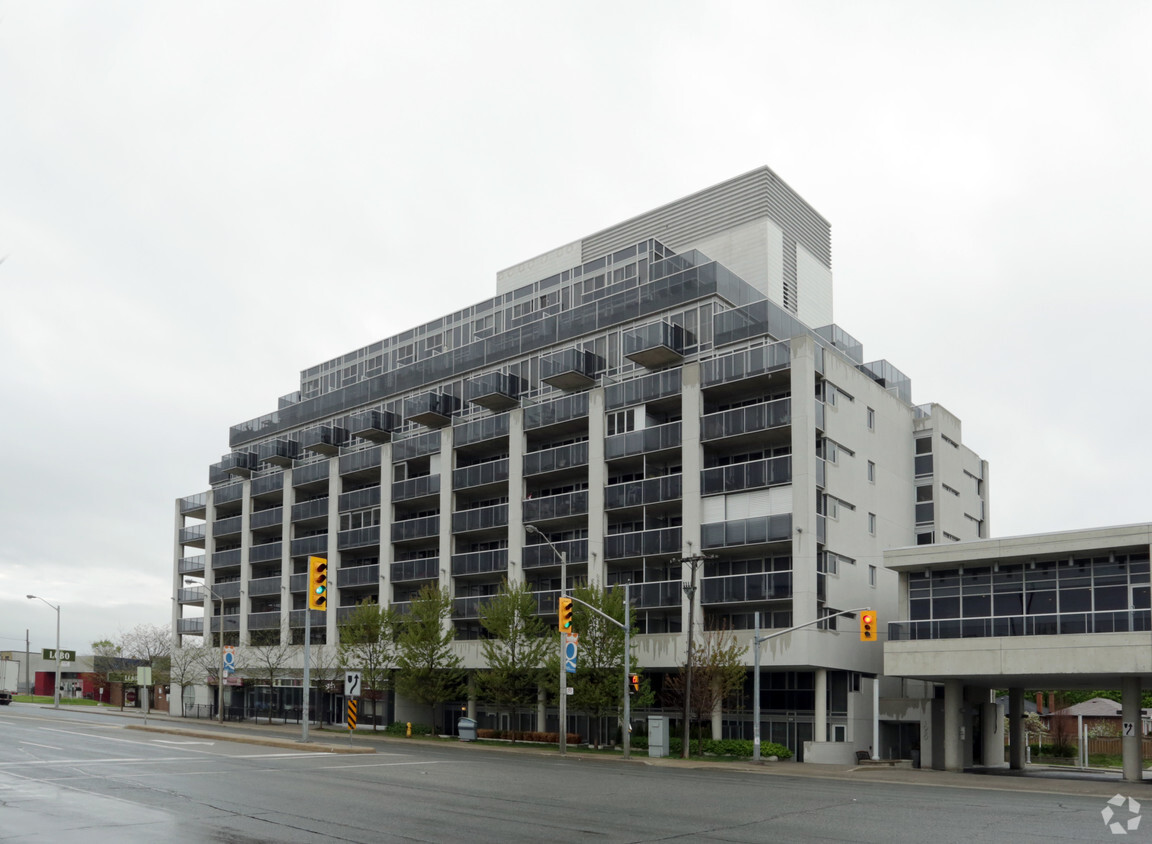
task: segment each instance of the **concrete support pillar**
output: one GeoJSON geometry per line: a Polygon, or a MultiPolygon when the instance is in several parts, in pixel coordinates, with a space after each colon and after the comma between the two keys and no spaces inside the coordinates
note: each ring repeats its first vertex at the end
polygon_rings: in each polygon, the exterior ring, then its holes
{"type": "Polygon", "coordinates": [[[944,716],[944,770],[959,772],[963,770],[963,748],[962,737],[965,702],[963,696],[963,685],[960,680],[950,679],[945,681],[944,716]]]}
{"type": "Polygon", "coordinates": [[[1141,692],[1140,677],[1123,677],[1122,682],[1122,723],[1133,726],[1130,731],[1126,731],[1122,738],[1122,752],[1124,779],[1131,782],[1138,782],[1142,781],[1141,692]]]}
{"type": "Polygon", "coordinates": [[[1025,765],[1025,747],[1024,724],[1025,719],[1024,704],[1024,688],[1009,688],[1009,767],[1014,770],[1022,770],[1025,765]]]}
{"type": "Polygon", "coordinates": [[[827,669],[817,668],[815,672],[814,697],[814,728],[813,739],[817,742],[826,742],[828,738],[827,721],[827,669]]]}
{"type": "Polygon", "coordinates": [[[999,704],[990,702],[979,705],[980,709],[983,764],[987,767],[1002,767],[1004,763],[1003,709],[999,704]]]}
{"type": "Polygon", "coordinates": [[[536,730],[540,732],[547,732],[546,709],[547,692],[544,687],[540,686],[537,690],[536,730]]]}
{"type": "MultiPolygon", "coordinates": [[[[468,676],[467,689],[466,718],[476,719],[476,686],[475,673],[471,672],[468,676]]],[[[447,729],[446,732],[450,732],[455,727],[455,723],[446,725],[447,729]]],[[[511,728],[515,729],[515,725],[511,728]]]]}
{"type": "Polygon", "coordinates": [[[722,716],[723,710],[723,702],[718,695],[711,714],[711,738],[718,740],[723,738],[722,716]]]}

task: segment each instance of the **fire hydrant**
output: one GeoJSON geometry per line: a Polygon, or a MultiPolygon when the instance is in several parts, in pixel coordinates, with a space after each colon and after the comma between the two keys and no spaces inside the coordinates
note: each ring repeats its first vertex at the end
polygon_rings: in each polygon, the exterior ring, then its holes
{"type": "Polygon", "coordinates": [[[412,726],[411,722],[407,722],[406,729],[406,737],[412,737],[412,726]]]}

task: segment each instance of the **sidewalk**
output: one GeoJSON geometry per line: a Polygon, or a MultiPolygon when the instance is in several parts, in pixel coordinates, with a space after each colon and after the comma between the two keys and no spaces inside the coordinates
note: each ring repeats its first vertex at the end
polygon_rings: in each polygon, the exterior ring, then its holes
{"type": "MultiPolygon", "coordinates": [[[[634,751],[627,762],[621,755],[570,753],[565,758],[566,763],[627,764],[686,769],[738,772],[754,775],[897,784],[925,787],[944,787],[1108,797],[1121,793],[1140,797],[1150,779],[1141,784],[1125,782],[1118,770],[1053,768],[1031,765],[1027,770],[983,769],[961,773],[883,765],[829,765],[785,761],[760,763],[648,757],[645,751],[634,751]]],[[[366,729],[355,730],[350,745],[347,731],[310,727],[308,744],[300,742],[301,725],[257,724],[250,722],[213,722],[178,717],[162,713],[149,713],[146,727],[143,712],[109,707],[60,707],[64,709],[100,713],[133,721],[128,728],[152,732],[232,741],[302,751],[363,754],[374,753],[379,745],[420,745],[428,739],[396,737],[366,729]]],[[[509,745],[437,741],[435,747],[456,749],[460,752],[488,751],[558,758],[556,749],[530,745],[509,745]]]]}

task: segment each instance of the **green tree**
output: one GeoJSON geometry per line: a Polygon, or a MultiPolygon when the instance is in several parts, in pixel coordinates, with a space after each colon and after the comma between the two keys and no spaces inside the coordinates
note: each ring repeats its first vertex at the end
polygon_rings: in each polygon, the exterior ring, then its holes
{"type": "Polygon", "coordinates": [[[109,686],[120,670],[121,646],[111,641],[106,639],[93,642],[91,646],[94,657],[93,662],[94,673],[98,679],[98,689],[102,690],[101,699],[110,699],[109,686]]]}
{"type": "Polygon", "coordinates": [[[282,643],[278,630],[258,630],[250,632],[250,645],[237,649],[238,670],[242,670],[260,685],[266,685],[268,689],[268,718],[270,724],[273,716],[273,703],[277,679],[288,675],[288,665],[294,651],[294,647],[282,643]]]}
{"type": "MultiPolygon", "coordinates": [[[[688,708],[697,726],[697,754],[703,754],[703,734],[699,726],[705,718],[710,718],[714,709],[743,687],[746,672],[745,661],[746,647],[738,642],[732,630],[726,627],[706,630],[700,640],[693,644],[691,697],[688,708]]],[[[669,679],[669,696],[678,708],[683,708],[686,679],[686,665],[681,665],[679,674],[669,679]]]]}
{"type": "Polygon", "coordinates": [[[339,664],[345,668],[360,670],[364,700],[372,700],[372,718],[373,732],[377,729],[377,702],[385,693],[390,683],[396,657],[396,614],[392,608],[382,608],[370,599],[360,603],[339,628],[339,664]]]}
{"type": "MultiPolygon", "coordinates": [[[[570,700],[570,708],[585,712],[590,716],[593,735],[589,737],[594,745],[598,746],[604,740],[599,734],[601,718],[612,713],[622,718],[624,686],[624,630],[588,608],[586,603],[623,624],[624,616],[624,589],[619,587],[609,590],[596,586],[582,585],[574,588],[571,593],[574,598],[573,627],[579,638],[577,669],[572,681],[574,691],[570,700]]],[[[557,674],[559,669],[558,632],[551,639],[550,671],[557,674]]],[[[651,701],[645,682],[641,694],[632,698],[633,704],[639,707],[651,701]]],[[[632,657],[630,667],[632,673],[641,673],[642,669],[632,657]]],[[[634,641],[638,631],[633,620],[631,633],[634,641]]]]}
{"type": "MultiPolygon", "coordinates": [[[[169,681],[174,688],[179,687],[179,701],[181,715],[183,711],[184,689],[195,684],[199,680],[209,673],[214,673],[207,670],[206,663],[210,662],[212,657],[206,654],[204,646],[180,646],[173,637],[169,659],[169,681]]],[[[171,712],[172,702],[170,697],[169,706],[171,712]]]]}
{"type": "Polygon", "coordinates": [[[397,638],[397,688],[403,695],[429,707],[430,719],[435,727],[435,705],[456,698],[460,693],[464,675],[460,667],[460,659],[450,647],[456,633],[451,621],[453,603],[451,595],[435,586],[426,585],[411,602],[409,613],[401,618],[397,638]]]}
{"type": "Polygon", "coordinates": [[[480,605],[480,622],[489,637],[481,641],[488,669],[476,675],[479,693],[497,709],[509,712],[514,731],[520,707],[533,703],[544,674],[543,664],[550,645],[556,647],[554,638],[548,636],[544,622],[538,614],[536,597],[527,584],[510,585],[506,579],[497,594],[480,605]]]}

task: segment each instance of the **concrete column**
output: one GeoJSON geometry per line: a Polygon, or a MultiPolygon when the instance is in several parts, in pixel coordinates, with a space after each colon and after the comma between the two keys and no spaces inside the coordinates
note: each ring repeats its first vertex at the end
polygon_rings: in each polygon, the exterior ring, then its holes
{"type": "Polygon", "coordinates": [[[1003,767],[1004,749],[1003,716],[1001,705],[995,703],[982,703],[980,707],[983,764],[987,767],[1003,767]]]}
{"type": "Polygon", "coordinates": [[[537,722],[536,731],[543,732],[547,730],[546,712],[546,705],[547,693],[544,687],[540,686],[537,691],[537,722]]]}
{"type": "Polygon", "coordinates": [[[1140,677],[1123,677],[1122,682],[1122,722],[1133,725],[1130,735],[1122,735],[1122,751],[1124,780],[1134,782],[1142,781],[1141,694],[1140,677]]]}
{"type": "Polygon", "coordinates": [[[1024,688],[1009,688],[1009,767],[1014,770],[1022,770],[1025,765],[1025,748],[1024,723],[1025,719],[1024,704],[1024,688]]]}
{"type": "Polygon", "coordinates": [[[963,693],[963,685],[960,680],[950,679],[945,681],[944,716],[944,770],[959,772],[963,770],[963,744],[961,738],[963,727],[963,711],[965,704],[963,693]]]}
{"type": "Polygon", "coordinates": [[[817,668],[815,672],[814,711],[814,742],[824,742],[828,741],[827,728],[828,719],[827,714],[827,670],[823,668],[817,668]]]}
{"type": "MultiPolygon", "coordinates": [[[[588,492],[588,542],[587,583],[607,585],[608,571],[604,555],[604,538],[606,531],[606,521],[604,507],[605,498],[604,487],[606,482],[604,438],[606,430],[604,388],[596,387],[589,391],[589,402],[588,433],[589,437],[588,492]]],[[[567,577],[573,578],[573,569],[568,568],[567,577]]]]}
{"type": "Polygon", "coordinates": [[[723,701],[717,696],[711,715],[711,735],[713,739],[721,739],[723,730],[722,722],[723,706],[723,701]]]}

